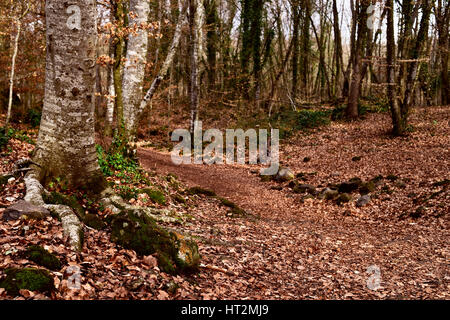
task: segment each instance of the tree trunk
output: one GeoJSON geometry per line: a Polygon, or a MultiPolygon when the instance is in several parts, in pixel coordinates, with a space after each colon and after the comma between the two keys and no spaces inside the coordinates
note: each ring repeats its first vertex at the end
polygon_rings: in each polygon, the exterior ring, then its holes
{"type": "Polygon", "coordinates": [[[354,50],[354,56],[352,62],[352,74],[350,86],[350,90],[348,100],[348,104],[346,110],[346,115],[348,119],[356,119],[359,115],[358,110],[358,106],[360,94],[360,90],[362,78],[361,75],[362,67],[361,62],[363,54],[364,46],[365,39],[367,34],[367,9],[369,4],[367,0],[363,0],[356,9],[357,13],[355,17],[357,20],[357,38],[354,50]]]}
{"type": "Polygon", "coordinates": [[[199,40],[198,33],[199,19],[198,0],[189,0],[189,14],[190,36],[190,100],[191,108],[190,127],[190,131],[192,135],[194,133],[196,121],[198,120],[199,89],[198,59],[199,51],[199,40]]]}
{"type": "Polygon", "coordinates": [[[61,177],[68,185],[76,188],[83,187],[93,192],[99,192],[104,189],[105,181],[98,164],[95,146],[94,116],[95,104],[95,77],[97,33],[96,18],[96,2],[92,0],[78,0],[76,5],[68,5],[65,1],[55,0],[47,0],[46,4],[47,38],[46,68],[44,105],[34,161],[39,164],[38,177],[44,184],[54,177],[61,177]]]}
{"type": "Polygon", "coordinates": [[[397,98],[395,70],[396,62],[395,56],[396,56],[395,50],[396,46],[395,42],[394,25],[394,4],[393,0],[387,0],[386,7],[388,13],[387,16],[387,68],[388,96],[392,120],[393,126],[393,135],[401,135],[404,130],[401,119],[401,114],[397,98]]]}
{"type": "Polygon", "coordinates": [[[14,42],[14,52],[13,52],[11,68],[10,79],[9,95],[8,104],[7,115],[5,125],[6,129],[8,127],[11,116],[12,105],[13,95],[13,89],[14,83],[15,69],[16,59],[18,51],[18,45],[20,36],[21,28],[21,22],[18,18],[16,21],[17,27],[17,33],[14,42]]]}
{"type": "Polygon", "coordinates": [[[126,60],[124,68],[122,88],[123,96],[123,114],[125,122],[126,135],[129,141],[133,142],[136,137],[139,120],[139,105],[143,96],[143,84],[145,73],[145,69],[148,45],[148,39],[147,24],[150,8],[148,1],[134,0],[130,0],[130,12],[134,12],[129,21],[129,28],[136,30],[130,33],[128,37],[126,60]]]}

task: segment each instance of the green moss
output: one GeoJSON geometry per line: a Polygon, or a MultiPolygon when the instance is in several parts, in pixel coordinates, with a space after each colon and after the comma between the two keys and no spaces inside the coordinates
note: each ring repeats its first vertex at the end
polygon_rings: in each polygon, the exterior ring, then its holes
{"type": "Polygon", "coordinates": [[[10,175],[0,175],[0,186],[2,186],[8,183],[8,180],[12,177],[14,176],[10,175]]]}
{"type": "Polygon", "coordinates": [[[336,200],[336,202],[339,206],[341,204],[350,202],[352,198],[351,197],[348,193],[344,193],[340,194],[336,200]]]}
{"type": "Polygon", "coordinates": [[[140,190],[140,193],[146,193],[152,201],[161,205],[165,205],[166,203],[166,199],[164,193],[158,190],[149,188],[148,188],[140,190]]]}
{"type": "MultiPolygon", "coordinates": [[[[188,255],[184,254],[180,259],[180,251],[187,245],[185,240],[181,239],[178,235],[172,232],[168,232],[156,224],[154,220],[146,216],[139,216],[130,211],[123,211],[113,218],[111,225],[111,240],[116,243],[127,249],[131,249],[142,255],[148,255],[156,253],[158,258],[158,263],[161,270],[168,273],[175,273],[178,271],[187,271],[191,269],[196,269],[196,265],[199,261],[188,261],[188,255]]],[[[197,253],[198,251],[197,245],[194,243],[197,253]]],[[[188,251],[194,249],[190,248],[188,251]]]]}
{"type": "Polygon", "coordinates": [[[61,193],[54,191],[53,191],[49,194],[43,194],[43,199],[46,204],[65,205],[75,210],[75,212],[82,220],[85,215],[84,209],[80,204],[75,196],[67,196],[61,193]]]}
{"type": "Polygon", "coordinates": [[[370,182],[363,182],[360,187],[359,190],[360,194],[364,195],[374,191],[375,189],[375,183],[372,181],[368,181],[370,182]]]}
{"type": "Polygon", "coordinates": [[[101,230],[105,228],[105,224],[101,218],[98,215],[94,214],[86,214],[83,220],[84,224],[92,228],[97,230],[101,230]]]}
{"type": "Polygon", "coordinates": [[[391,174],[387,176],[386,179],[392,181],[392,182],[397,180],[398,178],[398,176],[391,174]]]}
{"type": "Polygon", "coordinates": [[[246,216],[247,214],[247,213],[233,202],[227,199],[221,197],[217,197],[217,198],[221,203],[223,205],[230,208],[231,209],[229,213],[234,217],[239,217],[246,216]]]}
{"type": "Polygon", "coordinates": [[[196,186],[198,187],[193,187],[187,190],[187,193],[193,195],[203,195],[211,197],[215,197],[216,195],[216,193],[214,191],[200,187],[196,186]]]}
{"type": "Polygon", "coordinates": [[[48,269],[56,271],[61,269],[61,263],[59,259],[54,255],[43,248],[42,246],[33,245],[28,247],[24,254],[25,257],[29,260],[35,262],[35,263],[48,269]]]}
{"type": "Polygon", "coordinates": [[[174,200],[179,203],[185,204],[186,203],[186,199],[180,195],[178,194],[174,194],[176,195],[172,195],[173,200],[174,200]]]}
{"type": "Polygon", "coordinates": [[[18,296],[20,289],[26,289],[32,291],[36,291],[44,293],[49,293],[55,289],[54,282],[52,277],[48,271],[42,269],[26,268],[21,269],[17,268],[14,268],[5,270],[6,277],[0,281],[0,287],[4,288],[9,295],[14,296],[18,296]]]}

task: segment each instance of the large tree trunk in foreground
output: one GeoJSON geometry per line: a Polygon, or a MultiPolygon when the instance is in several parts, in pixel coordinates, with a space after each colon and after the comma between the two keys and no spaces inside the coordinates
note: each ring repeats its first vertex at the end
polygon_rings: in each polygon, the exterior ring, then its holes
{"type": "Polygon", "coordinates": [[[124,119],[128,138],[134,139],[136,135],[136,131],[138,126],[139,106],[143,96],[143,84],[145,73],[145,67],[148,45],[148,33],[146,27],[150,10],[149,1],[130,0],[130,12],[136,14],[130,18],[129,27],[136,30],[129,35],[127,48],[126,61],[124,68],[122,91],[123,91],[124,119]]]}
{"type": "Polygon", "coordinates": [[[95,104],[95,75],[97,34],[96,21],[96,2],[92,0],[78,0],[76,5],[70,5],[66,2],[58,0],[50,0],[46,1],[47,43],[45,90],[44,105],[34,161],[40,165],[38,177],[43,184],[56,177],[64,178],[69,185],[76,188],[85,187],[92,192],[100,192],[104,187],[104,179],[98,164],[95,146],[94,116],[95,104]]]}

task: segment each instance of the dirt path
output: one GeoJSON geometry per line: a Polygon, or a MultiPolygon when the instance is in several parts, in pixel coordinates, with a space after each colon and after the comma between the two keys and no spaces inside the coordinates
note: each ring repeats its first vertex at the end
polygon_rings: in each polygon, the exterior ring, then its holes
{"type": "MultiPolygon", "coordinates": [[[[449,237],[448,227],[439,219],[424,220],[398,219],[402,210],[410,210],[411,202],[407,194],[431,185],[431,181],[446,176],[449,167],[444,155],[448,152],[447,131],[445,114],[442,130],[431,136],[392,141],[384,132],[388,121],[377,115],[361,124],[344,126],[334,125],[317,134],[302,138],[297,145],[282,149],[282,158],[295,171],[317,171],[308,182],[317,186],[349,178],[357,174],[365,179],[380,173],[394,172],[405,178],[409,185],[403,189],[392,186],[394,193],[374,199],[367,208],[355,208],[354,202],[341,207],[329,202],[317,200],[300,201],[300,197],[284,186],[282,190],[274,190],[275,182],[262,183],[257,174],[251,174],[251,166],[201,165],[173,165],[169,154],[147,149],[138,150],[143,167],[163,174],[174,173],[188,186],[199,186],[213,190],[220,196],[230,199],[248,212],[261,217],[257,222],[226,217],[220,206],[205,204],[195,209],[193,214],[200,219],[189,231],[204,239],[200,247],[204,262],[235,272],[235,275],[206,271],[196,277],[198,295],[207,298],[231,299],[250,298],[288,299],[383,298],[450,298],[449,237]],[[350,160],[355,155],[363,155],[369,160],[356,163],[350,160]],[[319,160],[314,163],[303,163],[302,158],[307,155],[319,160]],[[377,288],[377,278],[381,287],[376,290],[369,289],[371,282],[377,288]],[[367,144],[368,136],[373,145],[367,144]]],[[[445,215],[448,205],[444,203],[438,211],[445,215]]]]}

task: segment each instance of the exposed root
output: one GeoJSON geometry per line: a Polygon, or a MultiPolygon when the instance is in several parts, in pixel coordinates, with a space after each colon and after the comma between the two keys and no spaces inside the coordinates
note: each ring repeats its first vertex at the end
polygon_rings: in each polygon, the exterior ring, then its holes
{"type": "Polygon", "coordinates": [[[119,213],[123,210],[131,211],[138,216],[145,215],[159,222],[170,223],[176,223],[180,221],[175,218],[170,217],[170,211],[165,209],[150,208],[137,206],[133,206],[128,204],[119,196],[114,194],[111,189],[106,189],[102,194],[100,202],[107,208],[111,210],[115,214],[119,213]]]}
{"type": "Polygon", "coordinates": [[[69,237],[69,243],[73,249],[79,251],[82,247],[82,234],[83,236],[82,224],[75,213],[69,206],[61,205],[55,205],[45,204],[41,194],[47,192],[38,180],[34,171],[30,171],[25,177],[24,179],[26,187],[26,194],[24,199],[34,205],[41,206],[58,216],[61,220],[65,236],[69,237]]]}

